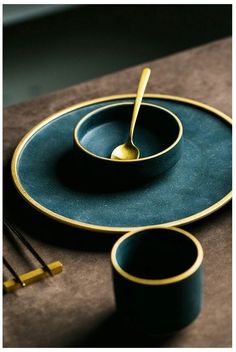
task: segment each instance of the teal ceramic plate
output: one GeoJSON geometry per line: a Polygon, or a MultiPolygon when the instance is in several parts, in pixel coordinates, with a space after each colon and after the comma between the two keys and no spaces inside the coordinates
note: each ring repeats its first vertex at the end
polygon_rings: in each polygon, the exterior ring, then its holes
{"type": "Polygon", "coordinates": [[[79,177],[79,161],[72,163],[73,137],[74,127],[83,116],[94,109],[102,106],[120,101],[134,101],[134,95],[122,95],[103,98],[75,105],[59,112],[49,117],[33,128],[21,141],[15,151],[12,162],[12,174],[15,185],[22,196],[35,208],[51,218],[69,225],[89,230],[103,232],[115,232],[120,233],[154,225],[176,226],[186,224],[202,218],[217,210],[231,199],[231,185],[232,181],[231,158],[232,124],[231,119],[220,111],[198,102],[182,98],[170,96],[147,94],[144,101],[148,103],[160,105],[174,112],[181,120],[184,130],[182,156],[176,166],[162,176],[145,184],[127,189],[117,189],[101,186],[101,182],[95,174],[90,184],[79,177]]]}

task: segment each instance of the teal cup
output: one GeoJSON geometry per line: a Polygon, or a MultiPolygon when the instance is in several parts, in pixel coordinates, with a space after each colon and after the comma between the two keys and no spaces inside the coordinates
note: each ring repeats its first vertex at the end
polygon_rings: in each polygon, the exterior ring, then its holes
{"type": "Polygon", "coordinates": [[[114,245],[112,250],[111,257],[113,271],[114,287],[117,309],[120,316],[124,323],[130,328],[146,335],[157,336],[169,335],[185,327],[193,321],[198,315],[201,309],[202,302],[203,270],[203,250],[199,241],[191,234],[179,228],[150,228],[143,230],[130,232],[121,237],[114,245]]]}

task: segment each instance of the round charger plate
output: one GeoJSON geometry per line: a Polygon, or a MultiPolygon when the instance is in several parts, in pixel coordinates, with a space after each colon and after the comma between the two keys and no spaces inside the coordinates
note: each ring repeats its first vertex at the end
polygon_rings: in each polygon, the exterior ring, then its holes
{"type": "Polygon", "coordinates": [[[232,196],[231,190],[232,178],[232,119],[218,110],[204,104],[189,99],[172,96],[149,94],[145,95],[144,102],[160,105],[174,112],[180,118],[184,130],[182,155],[176,166],[161,176],[141,186],[121,190],[117,189],[105,189],[99,186],[100,181],[95,175],[91,185],[84,184],[82,180],[73,178],[74,172],[80,168],[79,160],[72,164],[68,161],[73,148],[73,130],[80,119],[89,112],[99,107],[120,101],[134,101],[135,94],[126,94],[107,97],[89,101],[71,106],[48,117],[29,131],[16,148],[12,161],[12,174],[14,182],[18,190],[25,200],[38,210],[49,217],[72,226],[92,231],[121,233],[149,226],[177,226],[196,221],[212,213],[228,202],[232,196]],[[63,168],[66,179],[59,174],[63,168]]]}

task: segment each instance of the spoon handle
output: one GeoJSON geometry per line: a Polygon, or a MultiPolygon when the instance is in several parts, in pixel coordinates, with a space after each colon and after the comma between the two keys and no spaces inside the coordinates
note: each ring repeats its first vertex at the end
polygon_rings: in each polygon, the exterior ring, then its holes
{"type": "Polygon", "coordinates": [[[143,97],[145,90],[151,71],[149,68],[144,68],[142,72],[138,86],[137,92],[136,94],[136,98],[133,111],[130,129],[129,140],[129,141],[132,145],[134,129],[138,114],[143,97]]]}

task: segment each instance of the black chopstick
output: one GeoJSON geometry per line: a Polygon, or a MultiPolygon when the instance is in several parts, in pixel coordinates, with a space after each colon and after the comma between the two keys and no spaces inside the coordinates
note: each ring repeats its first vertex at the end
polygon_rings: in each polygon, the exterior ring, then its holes
{"type": "Polygon", "coordinates": [[[53,275],[53,273],[49,267],[39,254],[36,251],[26,239],[23,235],[23,234],[18,231],[5,217],[4,219],[4,224],[7,229],[13,236],[16,235],[19,239],[28,249],[33,255],[42,265],[45,271],[47,271],[52,277],[53,275]]]}
{"type": "Polygon", "coordinates": [[[26,286],[25,282],[23,281],[10,264],[3,255],[3,262],[4,264],[11,273],[15,278],[15,279],[22,287],[26,286]]]}

